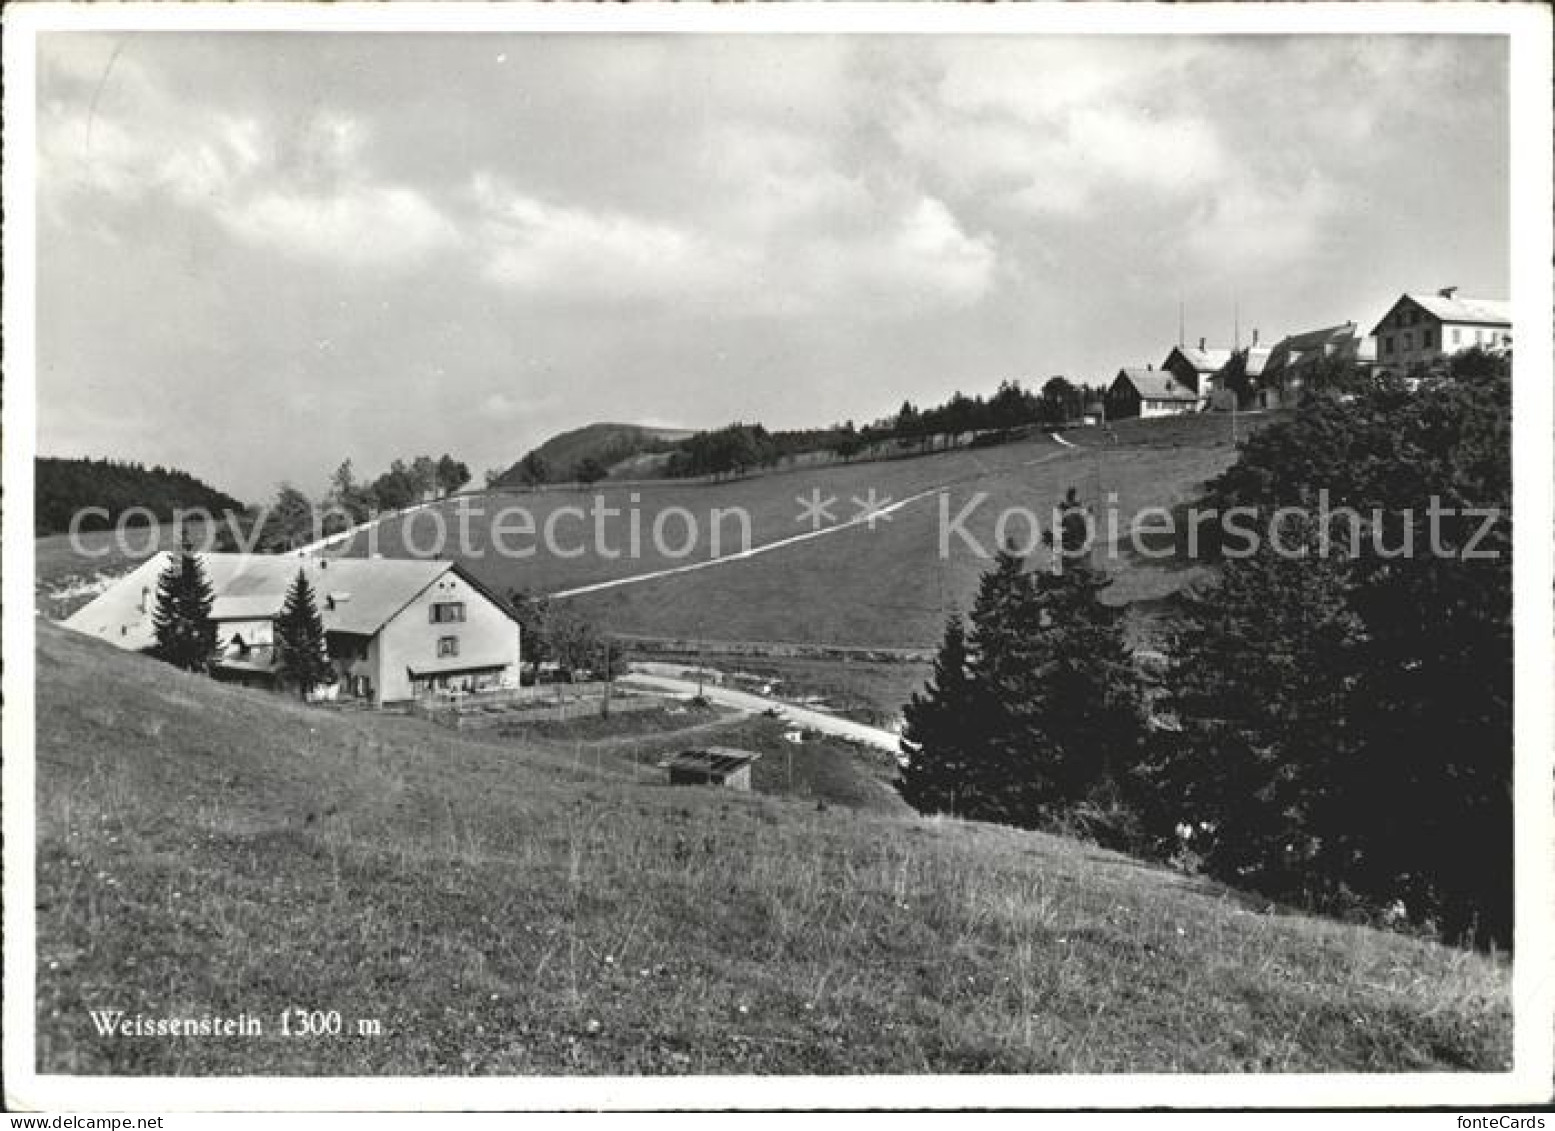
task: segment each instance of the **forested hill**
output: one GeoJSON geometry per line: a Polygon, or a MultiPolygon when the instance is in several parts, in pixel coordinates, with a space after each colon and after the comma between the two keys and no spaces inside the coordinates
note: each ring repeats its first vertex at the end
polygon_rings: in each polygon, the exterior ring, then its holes
{"type": "Polygon", "coordinates": [[[174,510],[202,507],[214,514],[242,510],[244,504],[183,471],[125,461],[41,457],[36,460],[36,497],[35,534],[44,535],[69,531],[72,515],[83,508],[96,507],[108,512],[105,518],[100,512],[83,519],[80,529],[110,528],[130,508],[147,508],[159,522],[171,520],[174,510]]]}
{"type": "MultiPolygon", "coordinates": [[[[527,461],[538,460],[545,473],[538,478],[554,480],[572,479],[583,460],[594,459],[604,468],[644,452],[665,451],[692,434],[691,430],[663,428],[621,423],[595,423],[552,436],[526,456],[527,461]]],[[[526,473],[523,460],[503,474],[496,482],[500,486],[517,486],[531,481],[535,476],[526,473]]]]}

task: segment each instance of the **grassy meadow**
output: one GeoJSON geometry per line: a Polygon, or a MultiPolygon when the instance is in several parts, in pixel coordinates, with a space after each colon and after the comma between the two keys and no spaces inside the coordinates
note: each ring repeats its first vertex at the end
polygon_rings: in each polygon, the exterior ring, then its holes
{"type": "MultiPolygon", "coordinates": [[[[438,519],[456,537],[460,507],[480,508],[464,542],[444,545],[443,556],[460,561],[501,594],[518,587],[547,594],[712,559],[712,514],[738,508],[749,516],[751,545],[758,546],[808,532],[813,524],[798,521],[801,497],[834,498],[826,526],[853,520],[872,489],[878,504],[935,491],[869,526],[855,526],[738,562],[572,598],[613,631],[659,637],[711,638],[870,647],[930,648],[937,644],[947,610],[967,607],[995,545],[998,515],[1007,508],[1025,508],[1047,524],[1054,504],[1071,485],[1104,517],[1111,501],[1123,527],[1144,506],[1180,506],[1234,459],[1228,416],[1214,415],[1116,423],[1110,430],[1073,429],[1064,434],[1071,448],[1040,435],[1018,443],[893,460],[792,470],[715,483],[666,481],[657,484],[473,495],[384,522],[340,551],[352,555],[414,556],[431,552],[438,519]],[[678,506],[697,518],[699,539],[684,558],[659,552],[651,538],[655,516],[678,506]],[[623,514],[608,521],[604,547],[594,544],[591,521],[563,515],[558,524],[562,554],[548,553],[538,532],[563,507],[591,508],[595,497],[623,514]],[[493,520],[503,506],[521,506],[534,517],[536,535],[508,534],[507,543],[536,551],[520,559],[497,554],[493,520]],[[962,524],[975,546],[952,533],[940,555],[941,514],[957,517],[981,494],[987,494],[962,524]],[[629,515],[640,514],[641,553],[629,552],[629,515]]],[[[138,534],[130,551],[113,545],[108,532],[86,535],[87,555],[78,554],[64,535],[37,539],[38,606],[56,620],[88,601],[104,577],[120,574],[172,539],[168,527],[138,534]]],[[[1148,610],[1205,574],[1196,564],[1176,558],[1145,559],[1124,549],[1105,560],[1117,579],[1108,599],[1148,610]]],[[[740,549],[742,523],[729,512],[718,524],[721,556],[740,549]]],[[[1029,540],[1029,523],[1017,517],[1004,528],[1006,536],[1029,540]]],[[[1278,417],[1262,414],[1240,419],[1242,435],[1278,417]]],[[[684,524],[675,518],[665,528],[672,549],[683,538],[684,524]]]]}
{"type": "Polygon", "coordinates": [[[48,535],[35,539],[36,599],[38,611],[52,619],[63,619],[91,600],[108,580],[126,573],[157,552],[177,545],[177,535],[171,523],[156,526],[132,528],[122,540],[111,530],[83,532],[73,538],[68,534],[48,535]]]}
{"type": "Polygon", "coordinates": [[[1224,888],[1061,838],[910,815],[890,793],[881,759],[830,742],[791,747],[771,722],[698,715],[629,735],[609,727],[526,735],[462,735],[401,716],[320,709],[191,676],[39,623],[37,714],[37,1058],[40,1072],[131,1074],[569,1074],[1503,1070],[1510,1061],[1509,962],[1404,936],[1282,913],[1224,888]],[[759,748],[754,793],[668,786],[652,762],[691,738],[759,748]],[[184,1041],[98,1037],[87,1014],[95,1008],[163,1016],[261,1015],[263,1037],[184,1041]],[[296,1007],[341,1012],[341,1037],[282,1037],[275,1016],[296,1007]]]}
{"type": "MultiPolygon", "coordinates": [[[[591,493],[559,490],[483,498],[487,522],[472,524],[470,542],[447,553],[501,593],[516,588],[554,592],[679,566],[713,556],[706,532],[713,509],[742,507],[751,517],[751,543],[757,546],[808,531],[810,526],[796,522],[800,500],[815,492],[838,499],[832,510],[839,524],[858,514],[853,498],[905,499],[924,491],[936,492],[878,520],[719,566],[569,598],[614,631],[650,636],[913,648],[936,645],[948,610],[967,607],[998,540],[999,517],[1007,508],[1023,508],[1049,525],[1053,506],[1072,485],[1104,518],[1110,501],[1122,532],[1141,507],[1181,505],[1235,457],[1228,444],[1065,448],[1043,438],[1010,445],[891,461],[756,476],[724,483],[601,488],[591,493]],[[558,507],[589,507],[596,496],[626,513],[633,505],[642,513],[642,555],[596,553],[584,522],[568,517],[561,526],[566,556],[546,553],[539,537],[509,539],[516,545],[537,547],[534,555],[516,559],[492,552],[490,518],[504,501],[527,508],[539,530],[558,507]],[[650,537],[655,514],[679,506],[696,515],[704,535],[695,552],[680,560],[657,552],[650,537]],[[966,539],[951,531],[941,547],[942,517],[953,519],[965,512],[966,539]],[[569,556],[580,543],[589,552],[569,556]]],[[[1163,600],[1203,574],[1192,562],[1143,559],[1123,548],[1106,562],[1118,580],[1108,599],[1120,604],[1163,600]]],[[[435,520],[429,516],[379,527],[376,551],[389,556],[407,555],[431,542],[435,520]]],[[[1026,543],[1033,537],[1029,520],[1017,515],[1003,529],[1004,535],[1026,543]]],[[[738,548],[738,523],[732,517],[722,523],[724,555],[738,548]]],[[[625,548],[625,520],[612,520],[605,549],[625,548]]],[[[457,501],[441,506],[451,531],[457,501]]],[[[348,552],[368,552],[364,538],[348,552]]]]}

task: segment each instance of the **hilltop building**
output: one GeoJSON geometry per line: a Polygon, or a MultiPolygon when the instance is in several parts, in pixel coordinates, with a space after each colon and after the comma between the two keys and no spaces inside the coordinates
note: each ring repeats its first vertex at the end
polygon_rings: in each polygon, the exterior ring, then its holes
{"type": "MultiPolygon", "coordinates": [[[[212,615],[218,626],[218,650],[211,669],[216,678],[262,685],[275,681],[274,623],[300,568],[314,590],[340,695],[383,705],[447,690],[473,691],[519,684],[520,629],[513,611],[466,571],[452,562],[379,558],[361,559],[213,553],[200,555],[214,593],[212,615]]],[[[129,650],[146,650],[155,643],[153,617],[158,579],[172,555],[159,552],[63,622],[65,626],[129,650]]]]}
{"type": "Polygon", "coordinates": [[[1264,372],[1274,347],[1259,345],[1259,332],[1255,329],[1253,333],[1252,344],[1248,347],[1231,351],[1227,361],[1213,376],[1208,408],[1227,412],[1234,407],[1247,409],[1257,407],[1264,372]],[[1233,407],[1233,393],[1228,384],[1230,373],[1240,363],[1245,379],[1244,390],[1233,407]]]}
{"type": "Polygon", "coordinates": [[[1197,347],[1179,345],[1172,348],[1160,368],[1174,377],[1180,385],[1192,390],[1197,396],[1197,409],[1207,408],[1216,391],[1215,376],[1230,359],[1232,350],[1206,347],[1206,339],[1201,337],[1197,347]]]}
{"type": "Polygon", "coordinates": [[[1110,420],[1138,417],[1147,418],[1182,414],[1198,411],[1199,397],[1196,388],[1183,384],[1172,372],[1147,368],[1122,368],[1105,395],[1106,418],[1110,420]]]}
{"type": "Polygon", "coordinates": [[[1274,408],[1295,404],[1319,366],[1333,362],[1353,363],[1367,369],[1376,363],[1376,339],[1360,334],[1354,321],[1304,332],[1285,337],[1273,347],[1263,365],[1259,383],[1259,407],[1274,408]]]}
{"type": "Polygon", "coordinates": [[[1504,300],[1459,297],[1456,287],[1446,287],[1433,294],[1404,293],[1371,331],[1378,342],[1377,361],[1384,372],[1403,374],[1417,366],[1432,366],[1454,353],[1477,346],[1499,352],[1512,348],[1512,326],[1509,303],[1504,300]]]}

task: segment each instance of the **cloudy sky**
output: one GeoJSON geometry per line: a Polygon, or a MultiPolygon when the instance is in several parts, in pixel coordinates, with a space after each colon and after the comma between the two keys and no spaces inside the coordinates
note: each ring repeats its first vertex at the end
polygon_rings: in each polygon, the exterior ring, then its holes
{"type": "Polygon", "coordinates": [[[254,33],[42,35],[38,87],[38,419],[42,454],[119,456],[178,465],[252,501],[286,478],[315,491],[342,457],[373,473],[397,456],[450,451],[477,470],[508,463],[552,432],[601,419],[712,427],[738,418],[784,427],[884,416],[903,400],[991,390],[1001,378],[1106,380],[1120,365],[1158,361],[1175,340],[1181,300],[1189,338],[1229,345],[1238,301],[1244,338],[1380,316],[1398,292],[1458,284],[1465,294],[1507,294],[1507,79],[1504,41],[1487,37],[945,37],[338,35],[254,33]]]}

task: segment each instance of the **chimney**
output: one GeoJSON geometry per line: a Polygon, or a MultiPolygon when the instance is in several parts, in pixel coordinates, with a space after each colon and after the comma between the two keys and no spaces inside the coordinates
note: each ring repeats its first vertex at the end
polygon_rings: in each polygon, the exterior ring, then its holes
{"type": "Polygon", "coordinates": [[[1259,330],[1255,327],[1252,332],[1252,346],[1257,347],[1259,343],[1259,330]]]}
{"type": "Polygon", "coordinates": [[[1442,287],[1438,292],[1439,296],[1448,299],[1452,299],[1458,288],[1457,286],[1442,287]]]}
{"type": "Polygon", "coordinates": [[[1205,350],[1206,346],[1206,338],[1202,336],[1199,340],[1199,343],[1198,347],[1201,352],[1205,350]]]}

